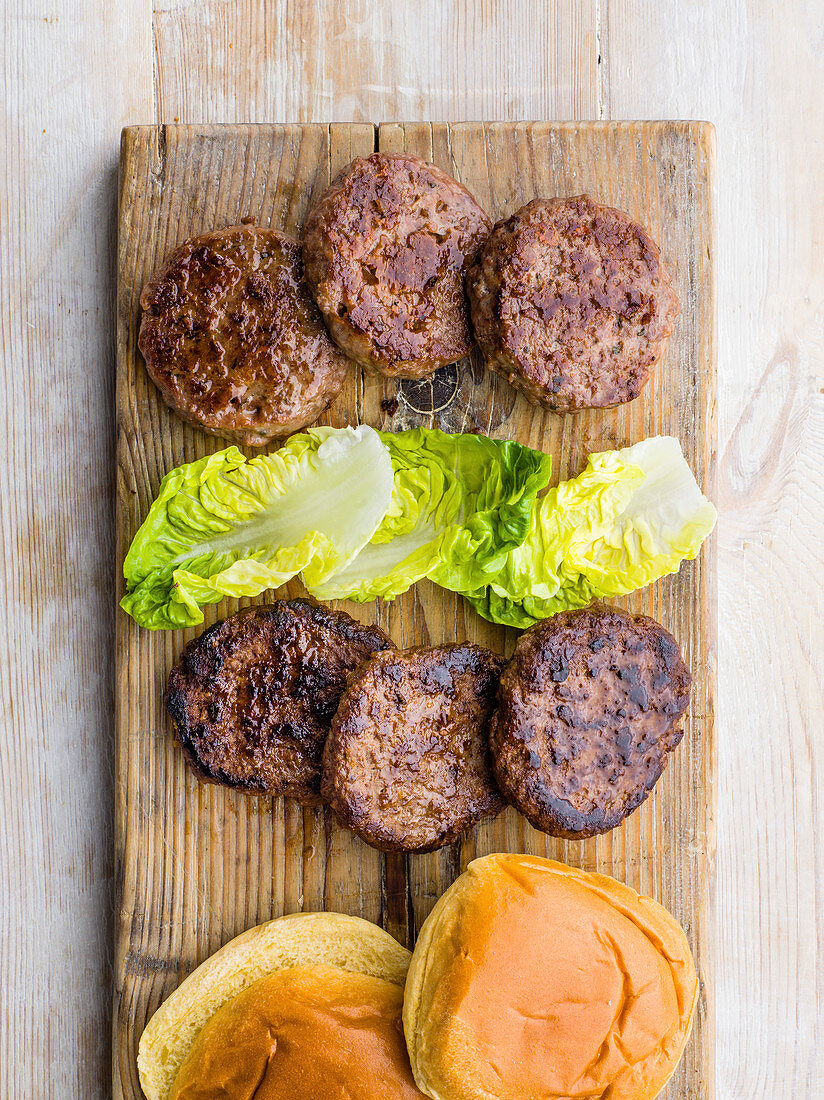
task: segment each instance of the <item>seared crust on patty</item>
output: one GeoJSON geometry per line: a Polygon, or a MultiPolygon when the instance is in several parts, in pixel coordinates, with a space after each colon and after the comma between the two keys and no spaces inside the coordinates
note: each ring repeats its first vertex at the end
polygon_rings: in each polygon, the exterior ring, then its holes
{"type": "Polygon", "coordinates": [[[377,154],[356,159],[336,177],[307,219],[302,237],[306,277],[335,343],[366,369],[394,377],[422,378],[468,354],[473,344],[464,289],[464,270],[487,236],[492,222],[464,187],[436,167],[408,154],[377,154]]]}
{"type": "Polygon", "coordinates": [[[184,419],[210,433],[248,446],[262,446],[314,422],[338,393],[351,364],[330,339],[303,278],[300,244],[281,232],[240,224],[185,241],[144,287],[141,297],[143,315],[138,342],[149,372],[167,404],[184,419]]]}
{"type": "Polygon", "coordinates": [[[595,604],[583,610],[563,612],[530,628],[518,641],[514,654],[501,677],[500,705],[491,725],[490,739],[497,781],[506,798],[527,817],[533,826],[555,836],[578,840],[613,828],[646,799],[683,734],[678,724],[689,703],[691,677],[673,637],[654,619],[595,604]]]}
{"type": "Polygon", "coordinates": [[[665,347],[681,308],[657,247],[646,232],[624,212],[595,203],[586,195],[568,199],[535,199],[493,229],[478,260],[467,273],[467,289],[475,333],[489,368],[506,378],[532,402],[560,413],[614,406],[637,398],[665,347]]]}
{"type": "Polygon", "coordinates": [[[373,846],[388,851],[430,851],[451,843],[483,817],[500,811],[504,804],[492,778],[488,741],[488,722],[494,709],[502,659],[480,647],[464,643],[377,653],[350,680],[335,717],[324,753],[322,793],[340,824],[347,826],[373,846]]]}
{"type": "Polygon", "coordinates": [[[346,614],[300,599],[247,609],[214,625],[186,647],[178,664],[170,672],[165,702],[188,762],[199,778],[258,794],[287,795],[305,804],[318,803],[323,747],[348,676],[376,651],[395,648],[391,640],[376,626],[364,626],[346,614]]]}

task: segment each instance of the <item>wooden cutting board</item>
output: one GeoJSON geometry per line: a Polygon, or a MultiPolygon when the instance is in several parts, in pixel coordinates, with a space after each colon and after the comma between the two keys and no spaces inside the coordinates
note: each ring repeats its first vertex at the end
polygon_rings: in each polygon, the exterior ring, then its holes
{"type": "MultiPolygon", "coordinates": [[[[362,422],[390,431],[422,424],[509,438],[552,453],[555,481],[578,473],[590,451],[621,447],[656,433],[676,435],[704,491],[713,497],[716,440],[713,275],[714,130],[703,122],[478,124],[178,126],[128,128],[123,134],[120,176],[117,365],[119,562],[167,471],[226,445],[186,425],[167,410],[149,379],[137,349],[140,291],[150,274],[185,237],[251,217],[297,235],[307,212],[336,172],[356,155],[404,149],[433,161],[463,182],[497,220],[536,196],[588,194],[630,212],[658,241],[684,308],[665,358],[639,400],[619,409],[560,417],[533,408],[473,356],[424,383],[368,378],[356,370],[323,422],[338,426],[362,422]]],[[[166,673],[198,630],[150,633],[119,612],[117,653],[115,1097],[141,1097],[134,1054],[146,1020],[181,980],[228,939],[270,917],[303,910],[337,910],[369,918],[410,946],[436,899],[475,855],[507,850],[545,855],[614,876],[665,904],[685,926],[697,959],[702,985],[693,1033],[682,1062],[664,1095],[675,1100],[713,1097],[712,929],[710,905],[713,865],[715,622],[714,541],[710,540],[697,561],[623,602],[632,610],[653,615],[677,637],[696,679],[683,741],[651,797],[620,829],[586,842],[559,842],[531,829],[513,808],[437,854],[404,856],[380,854],[334,824],[329,814],[280,799],[251,797],[198,782],[186,768],[163,710],[166,673]]],[[[340,604],[362,621],[379,623],[400,646],[468,639],[509,655],[518,632],[484,622],[458,597],[424,581],[393,603],[340,604]]],[[[237,600],[206,609],[207,625],[238,609],[237,600]]],[[[303,590],[296,581],[277,594],[295,596],[303,590]]]]}

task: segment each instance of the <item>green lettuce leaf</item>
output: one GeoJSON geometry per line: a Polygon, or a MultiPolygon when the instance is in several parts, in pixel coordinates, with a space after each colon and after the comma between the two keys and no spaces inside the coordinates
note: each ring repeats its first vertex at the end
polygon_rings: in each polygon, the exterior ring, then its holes
{"type": "Polygon", "coordinates": [[[620,596],[678,569],[682,560],[694,557],[715,523],[715,509],[702,495],[675,439],[658,436],[626,449],[591,455],[584,472],[539,496],[550,475],[550,456],[515,443],[425,429],[385,435],[365,426],[357,429],[316,428],[291,438],[277,453],[248,460],[233,447],[169,473],[123,564],[128,591],[121,604],[142,625],[153,628],[193,626],[203,621],[202,607],[226,596],[250,596],[280,585],[300,572],[311,593],[320,598],[391,599],[423,577],[466,596],[482,615],[494,621],[524,628],[558,611],[586,605],[595,597],[620,596]]]}
{"type": "Polygon", "coordinates": [[[534,504],[530,532],[522,544],[512,550],[495,578],[487,585],[474,591],[458,588],[484,617],[496,622],[524,628],[559,611],[584,606],[594,598],[621,596],[679,569],[681,561],[694,558],[716,522],[716,509],[702,494],[675,438],[657,436],[625,449],[591,455],[582,474],[558,486],[534,504]]]}
{"type": "Polygon", "coordinates": [[[235,446],[174,470],[165,477],[147,518],[135,536],[123,565],[127,591],[121,605],[138,623],[151,629],[187,627],[203,622],[202,607],[228,596],[251,596],[280,585],[301,572],[309,585],[318,585],[348,564],[372,537],[385,515],[392,499],[393,475],[389,452],[376,431],[364,425],[356,429],[315,428],[290,438],[279,451],[247,460],[235,446]]]}
{"type": "Polygon", "coordinates": [[[469,434],[453,435],[434,429],[420,428],[396,434],[380,433],[391,456],[394,475],[392,499],[387,513],[372,539],[345,568],[319,584],[306,583],[318,599],[346,598],[363,602],[379,597],[390,600],[426,575],[443,586],[459,590],[477,589],[491,581],[507,559],[507,555],[528,536],[535,497],[550,479],[551,457],[516,443],[469,434]]]}

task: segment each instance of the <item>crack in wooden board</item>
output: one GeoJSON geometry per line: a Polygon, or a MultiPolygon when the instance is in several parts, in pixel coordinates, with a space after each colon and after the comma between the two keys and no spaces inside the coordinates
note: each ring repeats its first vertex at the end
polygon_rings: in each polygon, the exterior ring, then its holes
{"type": "MultiPolygon", "coordinates": [[[[422,387],[354,372],[323,422],[338,425],[362,422],[391,431],[424,423],[453,431],[476,430],[544,449],[553,455],[553,481],[577,473],[591,451],[626,445],[653,434],[675,434],[706,493],[713,495],[715,463],[715,390],[713,260],[714,131],[704,123],[538,123],[445,124],[181,126],[129,128],[123,134],[119,213],[117,381],[118,441],[118,532],[120,561],[168,469],[220,449],[224,444],[184,424],[166,409],[147,376],[136,346],[140,289],[153,270],[182,238],[248,216],[295,234],[323,186],[354,156],[382,150],[406,149],[432,160],[462,180],[495,218],[505,217],[535,195],[582,193],[627,210],[650,229],[673,273],[684,310],[665,358],[641,398],[620,409],[561,418],[532,408],[501,379],[487,373],[475,354],[422,387]]],[[[695,562],[622,603],[661,620],[680,641],[696,679],[683,742],[648,802],[617,831],[583,843],[556,841],[533,830],[511,809],[448,849],[425,856],[388,857],[366,846],[324,814],[281,799],[251,798],[194,780],[173,742],[161,705],[166,674],[185,643],[199,631],[150,633],[119,614],[117,655],[116,986],[114,1053],[115,1096],[140,1097],[134,1052],[145,1021],[184,976],[233,935],[280,913],[327,908],[365,916],[409,943],[436,899],[474,856],[497,850],[527,851],[608,873],[667,904],[686,928],[698,962],[703,988],[692,1037],[665,1097],[713,1097],[712,933],[709,903],[713,863],[715,612],[713,540],[695,562]]],[[[341,606],[363,621],[379,623],[401,646],[467,638],[508,655],[518,634],[483,621],[458,598],[424,582],[393,603],[341,606]]],[[[208,624],[253,601],[227,601],[205,613],[208,624]]],[[[299,594],[297,581],[277,594],[299,594]]]]}

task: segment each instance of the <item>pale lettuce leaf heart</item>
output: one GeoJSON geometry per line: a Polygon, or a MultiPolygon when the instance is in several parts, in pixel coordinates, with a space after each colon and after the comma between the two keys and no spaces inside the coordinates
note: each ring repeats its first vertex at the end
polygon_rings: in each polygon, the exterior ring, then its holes
{"type": "Polygon", "coordinates": [[[596,598],[624,595],[678,569],[682,561],[694,558],[716,522],[716,509],[702,494],[675,438],[655,437],[625,449],[591,455],[585,471],[551,491],[534,506],[531,530],[526,540],[512,552],[496,578],[480,590],[464,594],[485,618],[523,628],[560,611],[584,606],[596,598]]]}
{"type": "Polygon", "coordinates": [[[574,541],[569,563],[585,575],[600,596],[618,596],[647,585],[665,575],[677,572],[682,562],[696,557],[704,541],[714,528],[717,518],[716,508],[703,495],[676,438],[660,436],[647,439],[623,450],[596,455],[594,465],[604,474],[612,470],[618,479],[629,466],[640,469],[645,477],[614,522],[598,539],[574,541]]]}
{"type": "Polygon", "coordinates": [[[197,625],[203,621],[202,607],[228,596],[252,596],[280,585],[301,572],[310,584],[319,584],[346,565],[372,537],[388,510],[392,496],[393,476],[390,454],[375,430],[364,425],[356,429],[315,428],[290,438],[277,452],[248,460],[234,447],[173,470],[162,482],[158,496],[131,545],[123,567],[128,591],[121,604],[141,625],[154,629],[197,625]]]}
{"type": "Polygon", "coordinates": [[[494,576],[506,560],[507,554],[527,536],[535,496],[549,481],[551,456],[510,441],[499,441],[472,434],[454,435],[431,429],[420,428],[398,434],[382,433],[381,437],[391,454],[395,478],[391,504],[383,521],[369,544],[342,570],[319,585],[309,585],[312,594],[321,599],[347,598],[362,602],[377,598],[392,599],[426,575],[444,587],[478,588],[494,576]]]}

